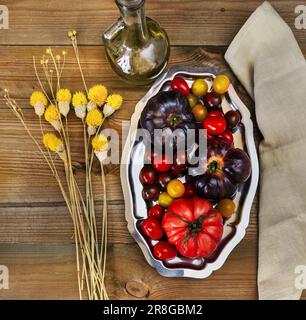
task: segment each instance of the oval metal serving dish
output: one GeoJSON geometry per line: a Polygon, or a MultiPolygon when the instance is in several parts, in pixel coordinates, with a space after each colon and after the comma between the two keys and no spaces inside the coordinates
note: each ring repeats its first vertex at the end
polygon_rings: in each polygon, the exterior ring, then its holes
{"type": "Polygon", "coordinates": [[[123,152],[121,163],[121,180],[125,202],[125,214],[129,231],[140,247],[148,263],[158,271],[161,275],[166,276],[202,278],[208,277],[213,271],[219,269],[223,264],[228,256],[234,248],[243,238],[249,222],[250,211],[257,187],[259,175],[259,171],[257,155],[253,135],[253,125],[251,120],[249,111],[239,98],[232,85],[230,87],[222,103],[222,109],[225,112],[231,109],[241,112],[242,120],[238,129],[234,134],[234,143],[236,147],[243,149],[249,154],[251,160],[252,172],[251,176],[248,181],[240,186],[237,194],[234,200],[236,204],[236,211],[231,218],[225,221],[223,236],[216,250],[211,256],[201,259],[186,259],[178,257],[169,261],[162,261],[155,259],[152,253],[152,246],[156,243],[147,239],[139,232],[138,227],[140,221],[147,217],[147,208],[145,202],[141,197],[142,186],[139,180],[139,174],[144,162],[145,145],[142,141],[138,141],[136,137],[136,131],[139,126],[139,119],[142,111],[149,99],[161,90],[168,90],[170,82],[174,76],[178,75],[184,78],[190,85],[195,78],[213,78],[217,73],[215,69],[210,68],[181,67],[177,66],[172,68],[166,73],[161,76],[153,85],[146,95],[140,100],[136,106],[135,111],[131,119],[131,124],[123,152]]]}

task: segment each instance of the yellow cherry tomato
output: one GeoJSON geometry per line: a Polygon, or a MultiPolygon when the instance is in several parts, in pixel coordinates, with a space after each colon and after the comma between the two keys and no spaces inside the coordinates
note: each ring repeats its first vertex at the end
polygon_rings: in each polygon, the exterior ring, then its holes
{"type": "Polygon", "coordinates": [[[229,218],[235,211],[235,206],[236,208],[234,201],[230,199],[225,198],[218,203],[218,207],[217,208],[220,213],[221,213],[224,218],[229,218]]]}
{"type": "Polygon", "coordinates": [[[167,208],[174,200],[167,192],[164,192],[160,194],[158,200],[158,204],[162,206],[163,208],[167,208]]]}
{"type": "Polygon", "coordinates": [[[179,198],[183,196],[185,191],[185,187],[183,183],[179,180],[177,179],[173,179],[175,180],[170,181],[167,186],[167,191],[169,195],[173,198],[179,198]]]}
{"type": "Polygon", "coordinates": [[[219,94],[223,94],[227,91],[230,84],[230,81],[228,77],[224,75],[218,75],[213,81],[213,88],[214,92],[219,94]]]}
{"type": "Polygon", "coordinates": [[[191,94],[188,94],[187,97],[187,99],[191,108],[193,108],[198,103],[198,99],[195,95],[191,94]]]}
{"type": "Polygon", "coordinates": [[[197,104],[196,106],[192,108],[191,112],[192,112],[197,122],[201,122],[206,118],[208,114],[208,110],[207,109],[204,105],[200,104],[197,104]]]}
{"type": "Polygon", "coordinates": [[[198,97],[202,97],[207,93],[208,89],[208,85],[205,80],[202,79],[198,79],[194,81],[191,88],[193,94],[198,97]]]}

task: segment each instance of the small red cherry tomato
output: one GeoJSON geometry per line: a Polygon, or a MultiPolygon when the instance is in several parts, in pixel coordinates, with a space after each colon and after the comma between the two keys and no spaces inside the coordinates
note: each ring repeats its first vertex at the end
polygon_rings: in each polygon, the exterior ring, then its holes
{"type": "Polygon", "coordinates": [[[185,192],[184,193],[183,198],[191,198],[196,195],[195,194],[194,183],[191,181],[189,181],[184,183],[185,188],[185,192]]]}
{"type": "Polygon", "coordinates": [[[172,166],[172,165],[169,160],[164,154],[164,156],[160,155],[156,155],[158,156],[154,156],[153,163],[153,165],[154,169],[160,172],[166,172],[170,170],[172,166]]]}
{"type": "Polygon", "coordinates": [[[219,137],[230,145],[233,145],[234,138],[233,140],[233,135],[230,130],[226,129],[220,136],[219,134],[219,137]]]}
{"type": "Polygon", "coordinates": [[[212,116],[214,117],[209,117],[204,120],[203,125],[204,129],[207,129],[207,133],[210,134],[215,135],[219,135],[223,133],[225,131],[226,127],[226,119],[225,121],[224,117],[218,116],[212,116]]]}
{"type": "Polygon", "coordinates": [[[224,117],[224,115],[222,111],[212,111],[208,113],[208,117],[213,117],[217,116],[224,117]]]}
{"type": "Polygon", "coordinates": [[[175,258],[177,255],[177,251],[175,247],[166,242],[163,241],[159,241],[154,247],[154,255],[157,259],[161,260],[165,260],[175,258]]]}
{"type": "Polygon", "coordinates": [[[162,206],[161,208],[161,206],[157,204],[155,205],[149,209],[148,214],[148,216],[156,219],[160,221],[161,221],[161,220],[163,216],[164,210],[162,206]]]}
{"type": "Polygon", "coordinates": [[[162,238],[163,234],[163,231],[161,225],[156,218],[149,217],[142,222],[141,227],[143,233],[150,237],[150,238],[154,240],[158,240],[162,238]]]}
{"type": "Polygon", "coordinates": [[[139,176],[140,180],[142,184],[152,184],[156,181],[157,177],[157,175],[154,169],[150,166],[144,166],[141,170],[139,176]]]}
{"type": "Polygon", "coordinates": [[[177,91],[182,93],[183,95],[187,96],[189,94],[190,90],[190,89],[187,82],[182,78],[180,77],[175,77],[171,82],[171,88],[173,91],[177,91]]]}

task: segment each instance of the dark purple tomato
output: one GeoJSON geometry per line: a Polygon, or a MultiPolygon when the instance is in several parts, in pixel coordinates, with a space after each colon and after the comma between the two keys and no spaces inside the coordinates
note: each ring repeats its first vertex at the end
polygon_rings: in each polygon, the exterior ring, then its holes
{"type": "Polygon", "coordinates": [[[229,110],[225,115],[225,116],[227,123],[228,128],[232,129],[236,127],[239,122],[240,124],[241,118],[239,112],[233,110],[229,110]]]}
{"type": "Polygon", "coordinates": [[[143,188],[142,192],[142,196],[145,201],[153,201],[158,199],[160,192],[160,186],[156,184],[152,184],[150,185],[145,185],[143,188]]]}
{"type": "Polygon", "coordinates": [[[158,174],[157,180],[163,190],[165,190],[168,183],[173,179],[173,175],[169,172],[162,172],[158,174]]]}
{"type": "Polygon", "coordinates": [[[221,107],[222,99],[220,95],[216,93],[212,92],[210,92],[205,95],[203,99],[204,105],[210,110],[208,111],[219,110],[221,107]]]}
{"type": "Polygon", "coordinates": [[[141,169],[139,177],[142,184],[152,184],[156,181],[157,177],[156,171],[154,170],[152,166],[145,166],[141,169]]]}

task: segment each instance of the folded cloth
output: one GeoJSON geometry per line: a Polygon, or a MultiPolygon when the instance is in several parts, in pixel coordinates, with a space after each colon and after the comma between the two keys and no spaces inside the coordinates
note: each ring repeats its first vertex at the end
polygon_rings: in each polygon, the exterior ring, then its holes
{"type": "Polygon", "coordinates": [[[289,27],[268,2],[264,2],[250,17],[234,39],[226,53],[225,58],[234,72],[255,102],[255,108],[258,125],[264,139],[259,148],[260,158],[259,240],[258,285],[259,299],[300,299],[303,287],[302,277],[304,277],[304,289],[306,284],[306,65],[304,57],[289,27]],[[305,274],[299,275],[303,270],[305,274]]]}

